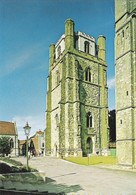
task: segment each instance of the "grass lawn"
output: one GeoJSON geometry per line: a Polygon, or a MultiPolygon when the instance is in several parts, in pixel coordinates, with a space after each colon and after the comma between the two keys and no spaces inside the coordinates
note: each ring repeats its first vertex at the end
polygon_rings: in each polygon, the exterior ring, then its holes
{"type": "Polygon", "coordinates": [[[1,160],[14,165],[17,166],[21,166],[24,165],[20,162],[14,161],[16,160],[11,159],[8,157],[1,157],[0,160],[1,160]]]}
{"type": "Polygon", "coordinates": [[[88,157],[65,157],[64,159],[71,162],[83,165],[89,165],[87,164],[92,165],[107,164],[116,164],[117,162],[117,161],[116,157],[106,156],[92,156],[94,157],[89,157],[89,159],[88,161],[88,157]],[[87,162],[89,161],[89,163],[87,162]]]}

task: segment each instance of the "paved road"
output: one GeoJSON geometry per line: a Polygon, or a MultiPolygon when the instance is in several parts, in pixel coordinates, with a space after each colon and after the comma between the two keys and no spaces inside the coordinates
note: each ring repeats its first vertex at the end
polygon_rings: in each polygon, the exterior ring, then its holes
{"type": "MultiPolygon", "coordinates": [[[[136,195],[136,172],[132,172],[119,170],[106,169],[94,166],[89,166],[79,165],[72,163],[59,159],[55,159],[48,157],[34,157],[29,160],[29,165],[34,168],[36,168],[40,171],[46,173],[46,176],[52,180],[52,183],[49,184],[52,185],[52,189],[55,187],[61,188],[64,191],[70,194],[95,195],[99,194],[108,195],[112,194],[125,195],[136,195]]],[[[21,161],[24,165],[26,162],[26,158],[22,157],[18,157],[17,160],[21,161]]]]}

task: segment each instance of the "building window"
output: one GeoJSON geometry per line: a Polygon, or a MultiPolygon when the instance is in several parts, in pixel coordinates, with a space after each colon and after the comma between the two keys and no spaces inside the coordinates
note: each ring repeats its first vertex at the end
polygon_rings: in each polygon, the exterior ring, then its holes
{"type": "Polygon", "coordinates": [[[42,143],[42,147],[44,147],[44,143],[42,143]]]}
{"type": "Polygon", "coordinates": [[[122,120],[120,120],[120,124],[122,124],[122,120]]]}
{"type": "Polygon", "coordinates": [[[127,25],[126,30],[126,37],[125,35],[126,39],[129,37],[129,27],[127,25]]]}
{"type": "Polygon", "coordinates": [[[58,56],[58,58],[61,54],[61,46],[59,46],[57,50],[58,56]]]}
{"type": "Polygon", "coordinates": [[[14,148],[14,143],[12,137],[10,140],[10,147],[13,148],[14,148]]]}
{"type": "Polygon", "coordinates": [[[87,68],[85,71],[85,80],[91,82],[91,73],[90,68],[87,68]]]}
{"type": "Polygon", "coordinates": [[[122,32],[122,37],[124,37],[124,29],[122,32]]]}
{"type": "Polygon", "coordinates": [[[126,93],[127,97],[128,95],[128,90],[126,93]]]}
{"type": "Polygon", "coordinates": [[[59,117],[57,113],[55,116],[55,128],[56,130],[59,124],[59,117]]]}
{"type": "Polygon", "coordinates": [[[56,71],[56,83],[58,86],[60,79],[59,71],[56,71]]]}
{"type": "Polygon", "coordinates": [[[103,70],[103,75],[104,79],[103,77],[104,81],[104,84],[106,87],[107,83],[107,77],[106,70],[103,70]]]}
{"type": "Polygon", "coordinates": [[[92,116],[90,112],[88,112],[87,117],[87,125],[88,129],[90,127],[92,127],[92,116]]]}
{"type": "Polygon", "coordinates": [[[85,53],[89,53],[89,42],[85,41],[84,44],[84,49],[85,53]]]}
{"type": "Polygon", "coordinates": [[[121,36],[120,32],[117,36],[117,44],[119,45],[121,42],[121,36]]]}

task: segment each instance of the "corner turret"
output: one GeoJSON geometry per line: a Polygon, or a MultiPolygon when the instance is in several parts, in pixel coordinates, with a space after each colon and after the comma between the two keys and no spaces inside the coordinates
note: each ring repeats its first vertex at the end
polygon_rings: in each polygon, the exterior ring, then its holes
{"type": "Polygon", "coordinates": [[[74,49],[74,21],[70,19],[67,19],[65,23],[65,49],[67,50],[71,49],[69,50],[74,49]]]}
{"type": "Polygon", "coordinates": [[[106,55],[105,44],[105,40],[106,40],[105,36],[102,35],[98,37],[98,58],[99,58],[105,61],[106,59],[106,55]]]}
{"type": "Polygon", "coordinates": [[[49,59],[50,63],[50,67],[54,62],[55,58],[55,44],[51,44],[50,47],[50,61],[49,59]]]}

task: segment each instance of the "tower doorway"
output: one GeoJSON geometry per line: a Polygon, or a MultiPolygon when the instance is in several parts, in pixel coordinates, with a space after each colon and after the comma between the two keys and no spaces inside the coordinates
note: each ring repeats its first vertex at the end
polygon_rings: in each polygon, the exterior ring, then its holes
{"type": "Polygon", "coordinates": [[[87,153],[90,154],[93,152],[93,145],[92,140],[89,136],[87,139],[86,150],[87,148],[87,153]]]}
{"type": "Polygon", "coordinates": [[[55,143],[54,148],[54,156],[57,156],[57,149],[58,151],[57,146],[55,143]]]}

